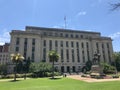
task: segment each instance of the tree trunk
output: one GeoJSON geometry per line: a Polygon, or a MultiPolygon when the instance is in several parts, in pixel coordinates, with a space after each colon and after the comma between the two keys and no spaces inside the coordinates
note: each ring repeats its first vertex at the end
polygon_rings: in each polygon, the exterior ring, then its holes
{"type": "Polygon", "coordinates": [[[14,81],[16,81],[16,75],[17,67],[17,63],[15,63],[15,65],[14,70],[15,68],[14,73],[14,81]]]}
{"type": "Polygon", "coordinates": [[[52,70],[52,77],[54,80],[54,61],[53,59],[52,70]]]}

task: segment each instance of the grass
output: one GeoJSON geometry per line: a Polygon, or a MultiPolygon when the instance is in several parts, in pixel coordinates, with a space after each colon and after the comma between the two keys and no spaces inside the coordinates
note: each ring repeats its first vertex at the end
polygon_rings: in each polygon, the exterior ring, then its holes
{"type": "Polygon", "coordinates": [[[120,90],[120,81],[102,82],[92,83],[82,82],[84,81],[75,80],[67,78],[62,78],[56,79],[52,80],[54,79],[44,78],[37,78],[39,79],[34,79],[20,80],[15,82],[9,81],[0,81],[0,90],[120,90]]]}

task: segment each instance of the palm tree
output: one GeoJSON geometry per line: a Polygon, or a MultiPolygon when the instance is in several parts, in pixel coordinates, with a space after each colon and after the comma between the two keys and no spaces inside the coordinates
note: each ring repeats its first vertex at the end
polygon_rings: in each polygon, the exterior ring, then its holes
{"type": "Polygon", "coordinates": [[[15,64],[14,71],[14,81],[16,81],[16,71],[17,67],[16,69],[18,63],[23,60],[24,60],[24,58],[21,54],[17,53],[18,54],[12,54],[10,55],[11,57],[12,62],[15,64]]]}
{"type": "Polygon", "coordinates": [[[54,50],[50,50],[52,51],[49,51],[48,57],[49,55],[50,62],[52,62],[52,78],[54,78],[54,62],[57,61],[58,61],[59,57],[60,57],[58,53],[54,50]]]}

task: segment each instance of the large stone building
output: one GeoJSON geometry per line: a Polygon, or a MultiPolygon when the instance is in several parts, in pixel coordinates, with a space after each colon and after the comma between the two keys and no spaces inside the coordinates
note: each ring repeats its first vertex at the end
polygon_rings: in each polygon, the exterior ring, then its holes
{"type": "Polygon", "coordinates": [[[19,52],[27,59],[29,56],[32,61],[37,62],[44,61],[49,63],[48,52],[51,50],[56,50],[60,55],[60,60],[59,58],[58,62],[55,62],[55,66],[59,71],[66,72],[77,72],[81,70],[81,69],[85,64],[88,60],[93,60],[94,53],[96,52],[100,54],[100,61],[103,62],[111,62],[112,58],[113,49],[112,46],[112,42],[111,38],[107,37],[103,37],[99,32],[94,32],[82,31],[65,29],[51,28],[45,28],[39,27],[27,26],[25,30],[26,31],[18,30],[12,30],[11,34],[10,32],[11,38],[11,42],[10,49],[11,53],[14,53],[19,52]]]}
{"type": "Polygon", "coordinates": [[[0,64],[6,64],[10,62],[9,59],[10,61],[9,54],[9,50],[10,44],[8,43],[3,44],[5,45],[0,45],[0,64]]]}

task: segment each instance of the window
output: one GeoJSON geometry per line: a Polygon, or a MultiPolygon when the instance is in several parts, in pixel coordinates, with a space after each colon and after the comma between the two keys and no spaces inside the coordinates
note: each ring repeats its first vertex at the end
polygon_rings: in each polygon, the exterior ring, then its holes
{"type": "Polygon", "coordinates": [[[107,48],[109,48],[109,43],[107,43],[107,48]]]}
{"type": "Polygon", "coordinates": [[[77,38],[80,36],[76,35],[76,39],[77,38]]]}
{"type": "Polygon", "coordinates": [[[79,36],[82,38],[83,38],[83,35],[79,36]]]}
{"type": "Polygon", "coordinates": [[[49,40],[49,50],[52,50],[52,40],[49,40]]]}
{"type": "Polygon", "coordinates": [[[46,48],[44,48],[43,51],[43,60],[46,61],[46,48]]]}
{"type": "Polygon", "coordinates": [[[69,47],[68,41],[66,41],[66,47],[69,47]]]}
{"type": "Polygon", "coordinates": [[[33,37],[32,41],[32,45],[35,45],[35,39],[33,37]]]}
{"type": "Polygon", "coordinates": [[[43,41],[43,46],[46,47],[46,40],[43,41]]]}
{"type": "Polygon", "coordinates": [[[63,41],[61,41],[61,47],[63,47],[63,41]]]}
{"type": "Polygon", "coordinates": [[[89,46],[88,42],[86,42],[87,50],[89,47],[89,46]]]}
{"type": "Polygon", "coordinates": [[[19,52],[19,46],[18,48],[17,46],[15,51],[18,52],[19,52]]]}
{"type": "Polygon", "coordinates": [[[55,43],[55,47],[58,47],[58,41],[56,39],[55,43]]]}
{"type": "Polygon", "coordinates": [[[47,34],[46,32],[43,33],[45,37],[47,34]]]}
{"type": "Polygon", "coordinates": [[[79,44],[80,43],[76,42],[76,47],[79,48],[79,44]]]}
{"type": "Polygon", "coordinates": [[[36,51],[35,50],[35,47],[32,47],[32,52],[36,51]]]}
{"type": "Polygon", "coordinates": [[[73,34],[71,34],[71,38],[73,38],[73,34]]]}
{"type": "Polygon", "coordinates": [[[74,50],[72,48],[72,62],[74,62],[74,50]]]}
{"type": "Polygon", "coordinates": [[[20,41],[20,38],[17,37],[16,40],[16,45],[19,45],[20,41]]]}
{"type": "Polygon", "coordinates": [[[60,33],[60,36],[63,37],[63,33],[60,33]]]}
{"type": "Polygon", "coordinates": [[[73,42],[72,40],[71,45],[71,47],[74,47],[73,42]]]}
{"type": "Polygon", "coordinates": [[[84,43],[82,41],[81,45],[83,49],[84,47],[84,43]]]}
{"type": "Polygon", "coordinates": [[[79,51],[79,49],[77,49],[77,58],[78,62],[80,62],[79,51]]]}
{"type": "Polygon", "coordinates": [[[32,52],[32,61],[34,61],[34,52],[32,52]]]}
{"type": "Polygon", "coordinates": [[[67,39],[68,35],[68,34],[66,34],[65,36],[67,39]]]}
{"type": "Polygon", "coordinates": [[[61,61],[64,62],[63,59],[63,54],[64,56],[63,52],[63,49],[61,49],[61,61]]]}
{"type": "Polygon", "coordinates": [[[67,62],[69,62],[69,51],[70,50],[66,49],[66,54],[67,62]]]}

